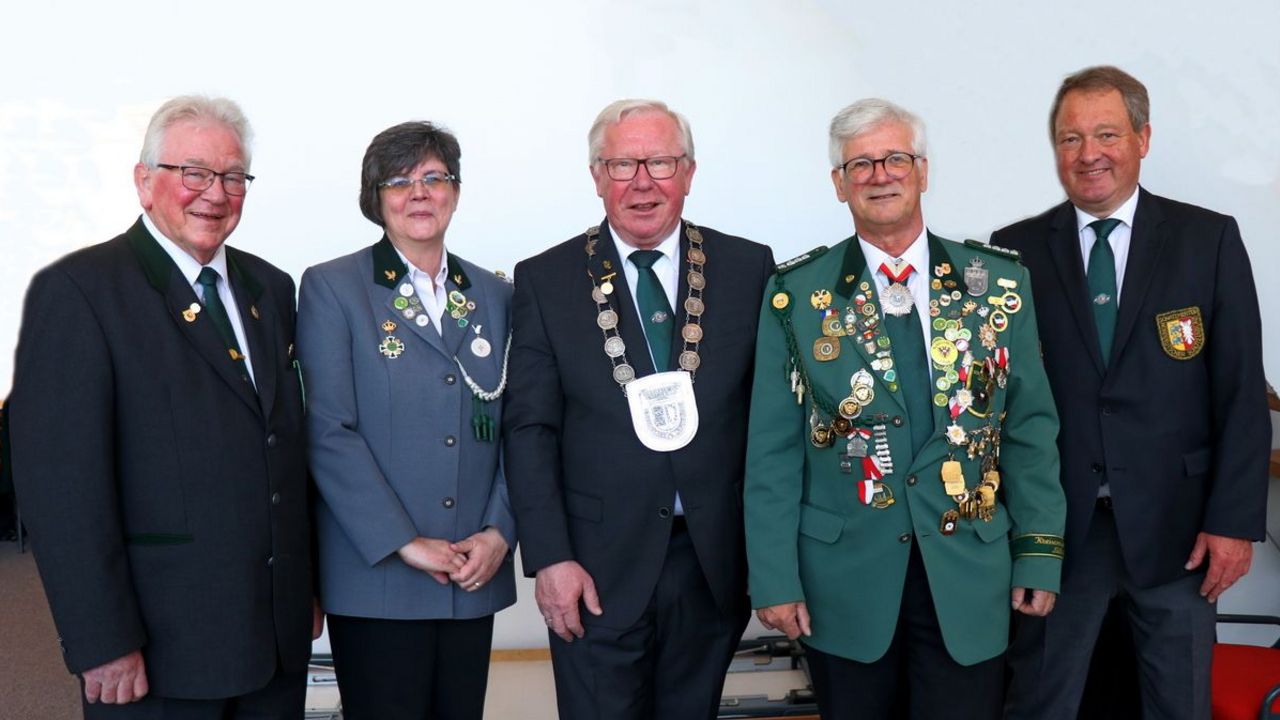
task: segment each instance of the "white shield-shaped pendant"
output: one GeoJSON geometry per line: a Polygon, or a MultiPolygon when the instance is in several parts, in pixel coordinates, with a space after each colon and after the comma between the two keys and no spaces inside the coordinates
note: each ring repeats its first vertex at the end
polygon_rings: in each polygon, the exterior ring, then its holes
{"type": "Polygon", "coordinates": [[[626,392],[634,428],[638,438],[647,448],[660,452],[670,452],[684,447],[695,437],[698,427],[699,417],[690,373],[681,370],[658,373],[635,379],[626,385],[626,392]]]}

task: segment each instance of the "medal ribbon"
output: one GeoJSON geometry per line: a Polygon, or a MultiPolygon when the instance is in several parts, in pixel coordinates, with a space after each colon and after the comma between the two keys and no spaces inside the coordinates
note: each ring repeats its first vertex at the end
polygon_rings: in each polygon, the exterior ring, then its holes
{"type": "Polygon", "coordinates": [[[882,263],[879,268],[882,273],[893,283],[901,284],[905,284],[907,279],[914,271],[913,266],[909,263],[902,266],[900,271],[896,273],[890,269],[888,263],[882,263]]]}

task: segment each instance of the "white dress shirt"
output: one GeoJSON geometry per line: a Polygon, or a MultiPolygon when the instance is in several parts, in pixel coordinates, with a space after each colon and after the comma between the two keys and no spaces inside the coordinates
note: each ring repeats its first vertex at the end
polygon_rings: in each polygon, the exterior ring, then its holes
{"type": "MultiPolygon", "coordinates": [[[[926,367],[932,367],[931,361],[928,357],[931,339],[930,335],[929,310],[930,291],[929,282],[931,269],[927,237],[927,230],[922,230],[920,234],[899,258],[895,258],[859,237],[858,241],[872,275],[878,293],[882,297],[890,282],[886,275],[879,269],[881,264],[889,264],[892,259],[906,260],[914,269],[906,284],[911,295],[919,321],[926,357],[926,367]]],[[[886,316],[882,301],[880,307],[882,319],[886,316]]]]}
{"type": "MultiPolygon", "coordinates": [[[[229,283],[228,277],[225,245],[220,245],[207,266],[215,270],[218,275],[217,291],[228,316],[239,349],[244,358],[245,367],[251,381],[256,387],[251,356],[238,306],[229,283]]],[[[148,215],[144,213],[142,219],[145,227],[174,261],[183,276],[191,286],[197,297],[204,303],[203,288],[197,281],[199,275],[204,266],[175,243],[160,232],[148,215]]]]}
{"type": "MultiPolygon", "coordinates": [[[[1105,217],[1118,219],[1120,223],[1113,229],[1108,238],[1115,259],[1116,295],[1115,300],[1118,308],[1121,299],[1128,254],[1131,243],[1132,231],[1139,191],[1135,188],[1133,194],[1111,214],[1105,217]]],[[[1089,214],[1075,206],[1080,247],[1084,265],[1087,271],[1090,255],[1096,240],[1096,232],[1088,225],[1096,220],[1102,219],[1089,214]]]]}
{"type": "Polygon", "coordinates": [[[443,313],[447,305],[445,284],[448,276],[447,267],[447,251],[442,245],[439,268],[434,277],[417,267],[393,244],[397,254],[408,269],[408,278],[413,285],[416,293],[423,305],[423,314],[427,316],[438,334],[442,334],[441,321],[443,313]]]}
{"type": "MultiPolygon", "coordinates": [[[[672,233],[653,249],[661,252],[662,256],[653,264],[652,268],[662,286],[673,313],[669,321],[675,325],[682,316],[677,316],[675,312],[679,273],[679,238],[683,223],[678,223],[672,233]]],[[[624,243],[618,238],[617,249],[623,261],[623,270],[631,296],[636,303],[637,314],[640,312],[637,299],[637,288],[640,269],[630,258],[630,254],[638,249],[624,243]]],[[[684,514],[681,498],[677,492],[674,502],[674,511],[677,516],[684,514]]],[[[643,317],[640,326],[646,337],[646,351],[648,351],[647,329],[643,317]]],[[[673,337],[673,343],[679,341],[673,337]]]]}

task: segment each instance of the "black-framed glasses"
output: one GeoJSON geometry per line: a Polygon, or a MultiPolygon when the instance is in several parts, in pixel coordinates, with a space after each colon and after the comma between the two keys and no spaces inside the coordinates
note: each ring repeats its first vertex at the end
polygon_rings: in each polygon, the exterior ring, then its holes
{"type": "Polygon", "coordinates": [[[604,166],[609,177],[616,181],[630,181],[637,175],[640,166],[644,166],[650,178],[654,180],[669,179],[675,175],[680,161],[688,156],[683,154],[678,156],[658,156],[646,158],[624,158],[598,159],[604,166]]]}
{"type": "Polygon", "coordinates": [[[457,182],[457,175],[432,171],[426,173],[419,178],[412,178],[401,176],[392,177],[378,184],[379,188],[392,193],[401,194],[409,192],[415,184],[420,183],[426,190],[435,191],[443,189],[447,184],[457,182]]]}
{"type": "Polygon", "coordinates": [[[875,166],[878,164],[883,166],[886,176],[892,180],[898,180],[908,175],[913,168],[916,160],[925,156],[902,152],[893,152],[881,158],[856,157],[845,162],[839,167],[851,181],[858,183],[864,183],[871,180],[875,172],[875,166]]]}
{"type": "Polygon", "coordinates": [[[155,167],[163,169],[179,172],[183,186],[189,190],[200,192],[207,190],[212,186],[215,178],[221,178],[224,192],[229,195],[238,196],[245,195],[249,186],[255,178],[247,173],[237,171],[219,172],[204,167],[189,165],[176,165],[161,163],[157,163],[155,167]]]}

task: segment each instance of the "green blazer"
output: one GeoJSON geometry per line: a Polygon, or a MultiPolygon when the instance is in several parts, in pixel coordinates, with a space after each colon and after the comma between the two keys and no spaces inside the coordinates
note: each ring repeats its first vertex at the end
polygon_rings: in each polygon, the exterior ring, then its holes
{"type": "Polygon", "coordinates": [[[813,635],[805,641],[824,652],[867,663],[882,657],[894,636],[911,544],[918,541],[947,649],[957,662],[967,666],[996,656],[1007,647],[1011,586],[1058,591],[1066,507],[1059,480],[1058,419],[1041,360],[1029,276],[1014,254],[973,242],[961,244],[929,235],[930,318],[933,433],[913,458],[911,428],[888,338],[881,325],[880,297],[855,236],[780,265],[760,313],[744,497],[750,592],[756,608],[804,600],[811,615],[813,635]],[[998,471],[998,490],[982,512],[948,494],[942,479],[944,461],[957,460],[968,497],[979,497],[979,485],[998,471]],[[839,409],[846,396],[859,396],[861,408],[848,427],[841,427],[839,409]],[[850,432],[865,442],[869,461],[848,452],[850,432]],[[829,446],[817,443],[824,429],[835,438],[829,446]],[[859,380],[872,391],[852,390],[859,380]]]}

